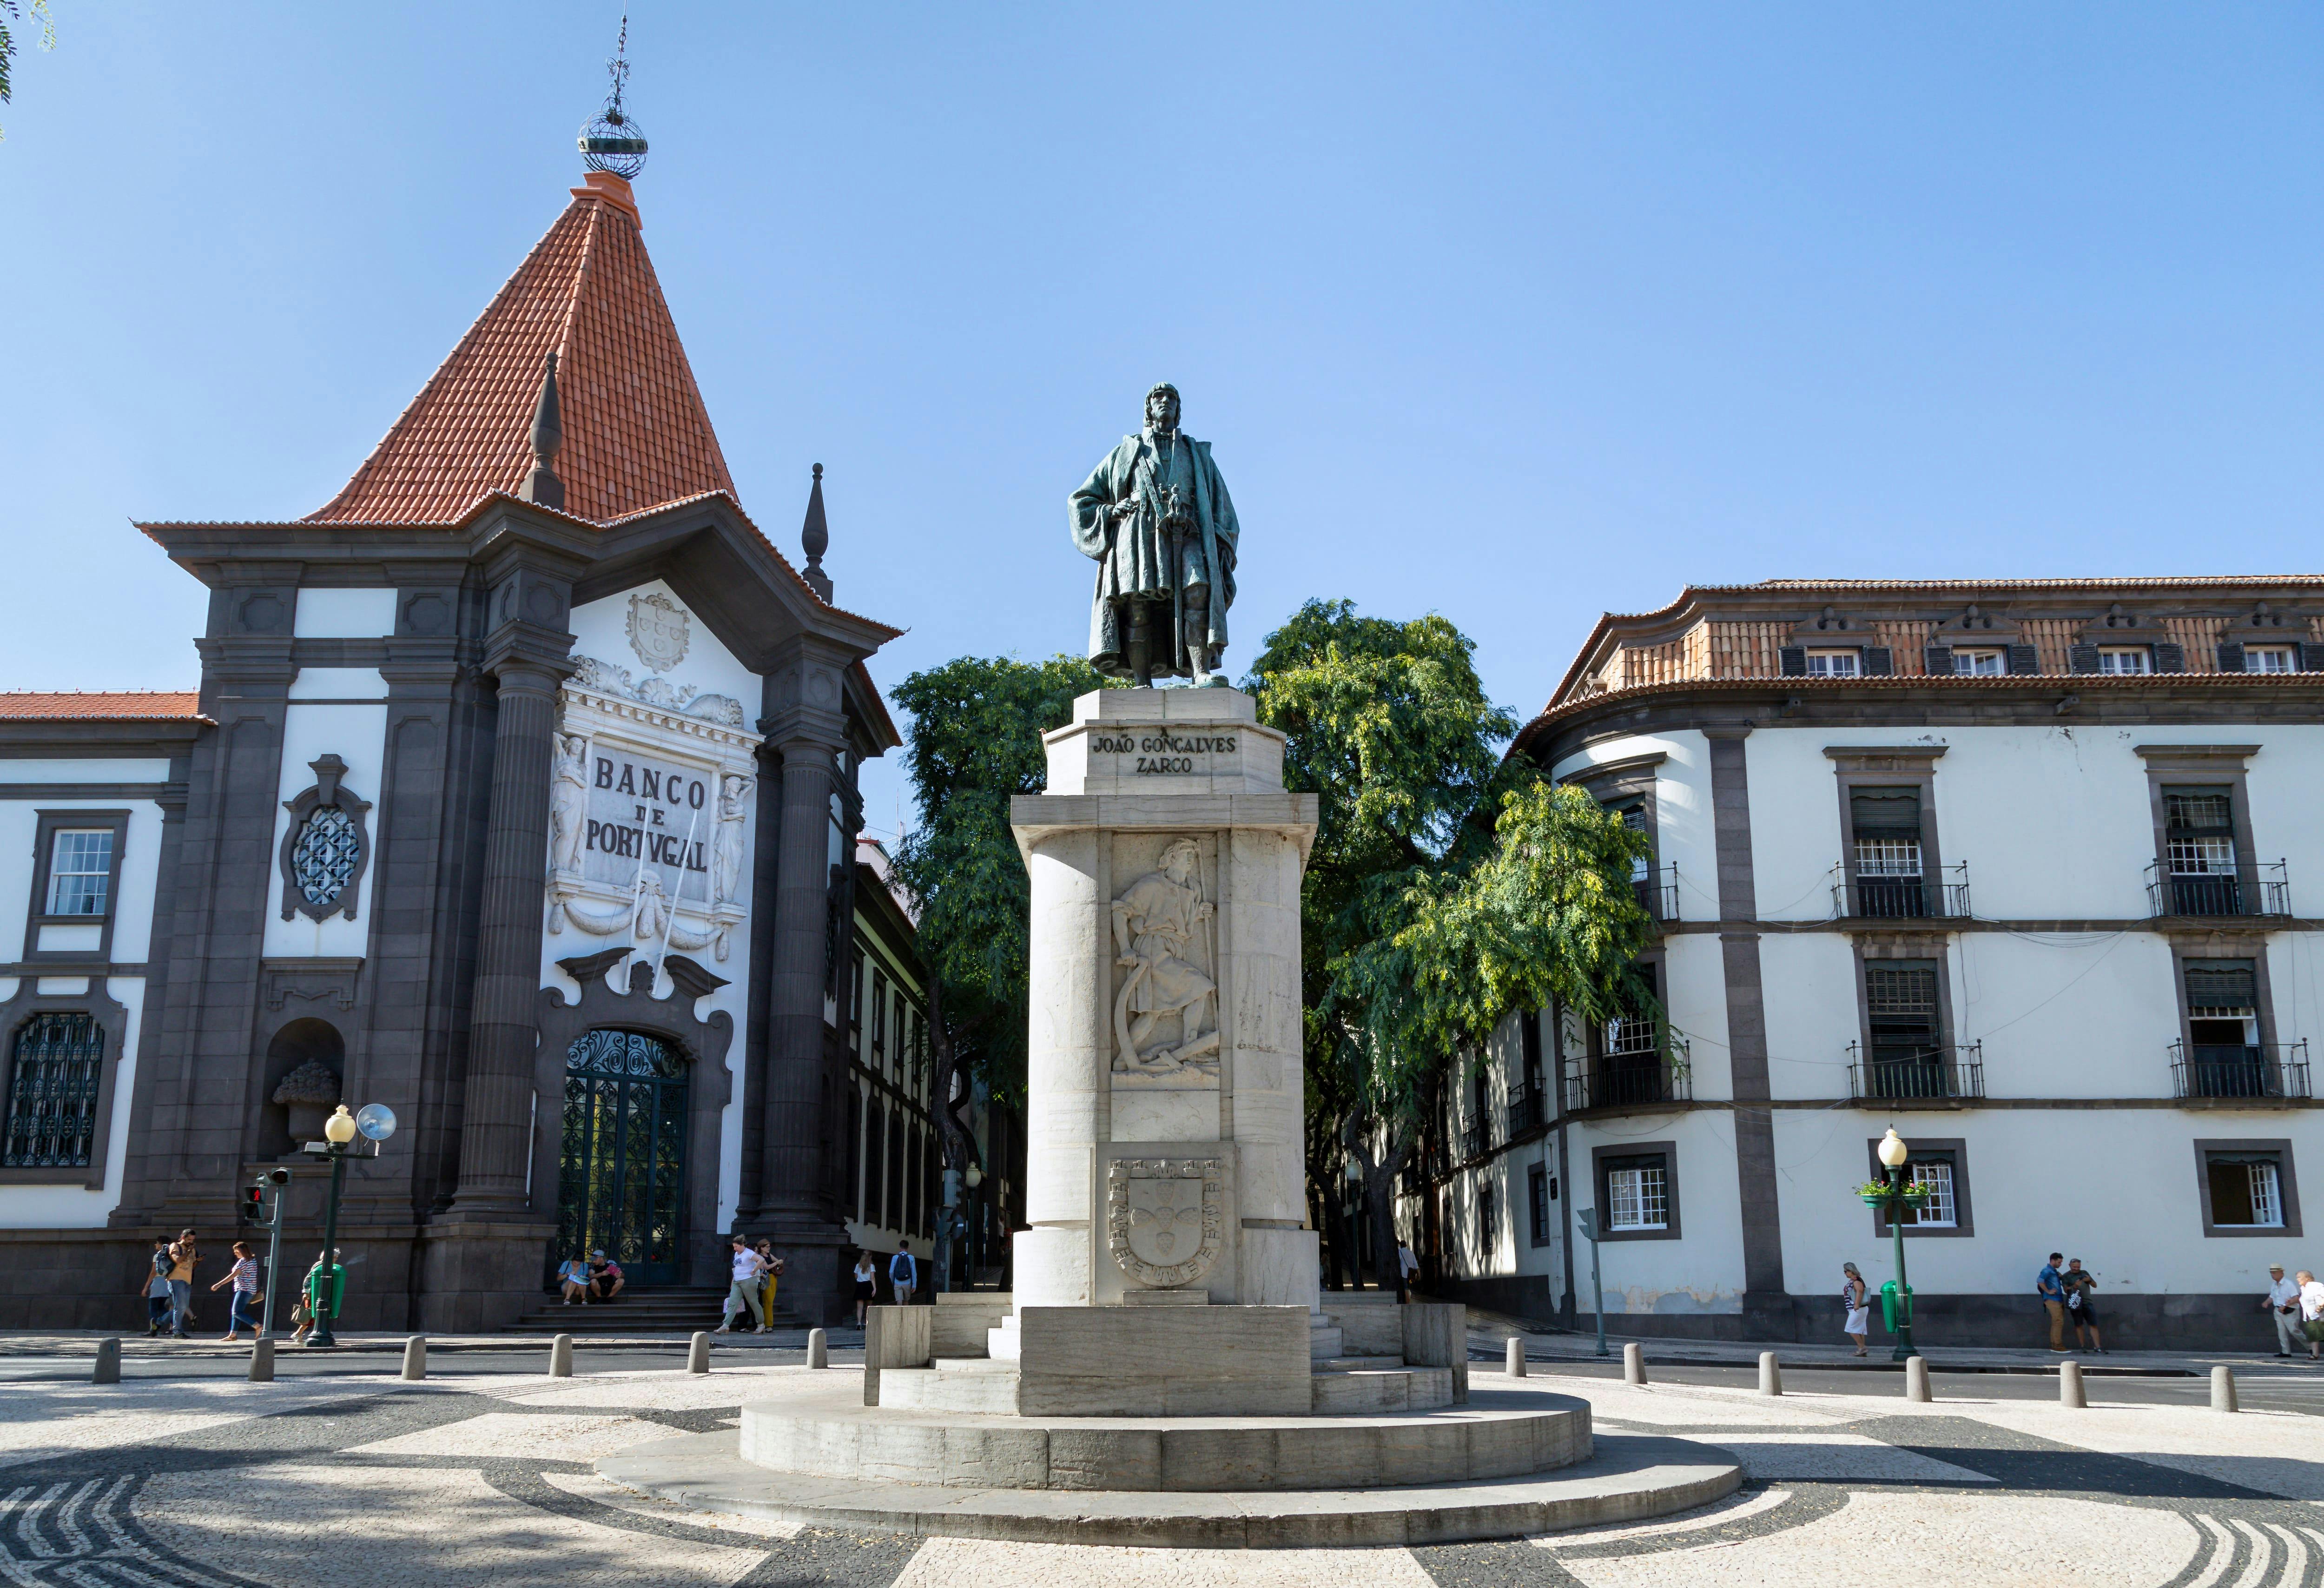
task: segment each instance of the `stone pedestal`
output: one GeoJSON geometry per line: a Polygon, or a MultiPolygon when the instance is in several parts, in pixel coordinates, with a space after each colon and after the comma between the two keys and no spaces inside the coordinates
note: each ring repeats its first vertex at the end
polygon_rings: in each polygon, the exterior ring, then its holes
{"type": "MultiPolygon", "coordinates": [[[[1077,700],[1072,723],[1047,736],[1047,791],[1012,801],[1011,822],[1031,876],[1031,1015],[1028,1037],[1028,1229],[1016,1235],[1014,1298],[1018,1307],[1113,1307],[1157,1291],[1202,1292],[1212,1305],[1317,1307],[1317,1234],[1306,1225],[1299,956],[1299,882],[1315,826],[1315,799],[1282,789],[1283,734],[1258,724],[1252,700],[1234,690],[1098,690],[1077,700]]],[[[1017,1356],[1019,1330],[995,1330],[993,1354],[1017,1356]]],[[[1207,1326],[1194,1313],[1181,1325],[1192,1341],[1207,1326]]]]}

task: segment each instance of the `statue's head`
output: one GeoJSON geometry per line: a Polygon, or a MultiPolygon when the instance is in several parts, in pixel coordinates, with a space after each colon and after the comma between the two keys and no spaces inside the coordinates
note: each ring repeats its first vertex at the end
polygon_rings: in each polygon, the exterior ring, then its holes
{"type": "Polygon", "coordinates": [[[1145,415],[1148,427],[1160,432],[1172,432],[1177,429],[1180,411],[1180,395],[1175,385],[1165,383],[1153,386],[1145,398],[1145,415]]]}
{"type": "Polygon", "coordinates": [[[1161,867],[1165,874],[1176,883],[1185,884],[1197,870],[1199,863],[1199,848],[1194,839],[1181,839],[1169,845],[1162,855],[1161,867]]]}

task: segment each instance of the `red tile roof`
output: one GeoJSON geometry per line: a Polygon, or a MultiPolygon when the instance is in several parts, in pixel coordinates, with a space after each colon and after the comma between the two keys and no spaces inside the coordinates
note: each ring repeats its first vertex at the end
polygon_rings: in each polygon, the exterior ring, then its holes
{"type": "Polygon", "coordinates": [[[200,717],[197,694],[190,691],[42,692],[0,691],[0,720],[164,720],[192,719],[200,717]]]}
{"type": "Polygon", "coordinates": [[[592,173],[574,198],[343,490],[309,522],[455,522],[488,491],[517,492],[530,469],[530,434],[548,352],[557,351],[563,441],[554,461],[570,515],[598,524],[682,498],[734,487],[640,234],[638,212],[628,183],[606,173],[592,173]]]}

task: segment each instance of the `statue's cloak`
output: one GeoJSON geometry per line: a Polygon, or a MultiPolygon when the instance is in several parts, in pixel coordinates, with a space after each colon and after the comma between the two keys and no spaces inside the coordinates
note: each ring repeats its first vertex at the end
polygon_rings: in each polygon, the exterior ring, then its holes
{"type": "MultiPolygon", "coordinates": [[[[1200,584],[1207,587],[1207,645],[1221,650],[1228,643],[1227,610],[1233,599],[1239,522],[1223,481],[1205,444],[1180,435],[1176,446],[1187,449],[1196,531],[1185,541],[1180,566],[1174,570],[1159,511],[1141,501],[1139,512],[1117,521],[1108,509],[1138,492],[1141,459],[1153,459],[1153,445],[1143,433],[1125,436],[1069,499],[1074,548],[1098,562],[1093,603],[1089,660],[1100,670],[1112,676],[1128,676],[1120,599],[1136,595],[1166,601],[1173,590],[1200,584]]],[[[1153,669],[1157,675],[1191,677],[1194,671],[1181,632],[1156,649],[1153,669]]],[[[1169,623],[1155,624],[1157,641],[1169,623]]]]}

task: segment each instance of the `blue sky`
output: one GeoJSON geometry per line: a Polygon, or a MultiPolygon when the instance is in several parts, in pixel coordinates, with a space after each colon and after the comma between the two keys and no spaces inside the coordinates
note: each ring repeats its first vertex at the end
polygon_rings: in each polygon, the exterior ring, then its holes
{"type": "MultiPolygon", "coordinates": [[[[2317,568],[2324,21],[2312,9],[2027,6],[719,6],[639,0],[631,22],[632,106],[655,146],[639,189],[648,240],[747,507],[791,547],[812,461],[825,463],[838,599],[911,630],[872,663],[881,682],[964,651],[1038,656],[1083,643],[1089,567],[1066,544],[1064,498],[1166,377],[1185,390],[1188,431],[1213,443],[1246,526],[1233,664],[1305,596],[1342,596],[1392,616],[1441,610],[1471,635],[1497,698],[1536,710],[1599,611],[1657,607],[1691,578],[2286,572],[2317,568]]],[[[0,683],[14,688],[189,687],[203,596],[128,521],[298,516],[334,493],[566,201],[576,129],[600,100],[618,3],[213,7],[58,0],[59,49],[23,55],[0,156],[8,329],[0,356],[0,520],[13,586],[0,683]]],[[[871,779],[869,823],[893,826],[900,792],[884,771],[871,779]]]]}

